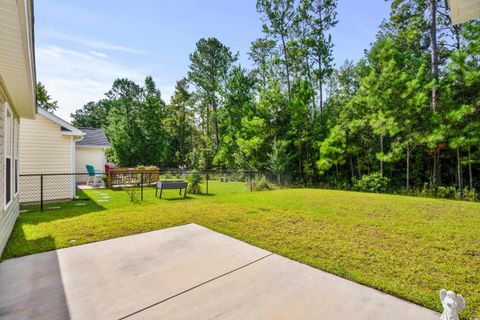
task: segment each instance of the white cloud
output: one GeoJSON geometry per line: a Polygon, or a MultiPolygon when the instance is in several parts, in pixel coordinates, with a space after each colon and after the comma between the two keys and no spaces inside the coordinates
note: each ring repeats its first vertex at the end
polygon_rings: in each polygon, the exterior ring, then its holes
{"type": "Polygon", "coordinates": [[[95,51],[89,51],[89,53],[95,56],[103,58],[107,58],[107,55],[104,53],[99,52],[95,51]]]}
{"type": "Polygon", "coordinates": [[[134,54],[139,54],[143,55],[148,53],[144,51],[115,44],[102,40],[95,39],[85,36],[81,35],[55,31],[49,30],[39,31],[40,36],[53,39],[62,40],[68,42],[86,47],[95,49],[117,51],[129,53],[134,54]]]}
{"type": "MultiPolygon", "coordinates": [[[[37,80],[43,82],[53,99],[58,100],[59,106],[59,110],[55,113],[66,120],[70,119],[69,115],[89,101],[95,101],[104,97],[104,93],[110,89],[113,82],[116,78],[121,78],[126,77],[141,84],[146,76],[152,72],[152,68],[133,68],[122,64],[111,59],[107,59],[105,54],[93,54],[93,52],[80,52],[56,46],[51,45],[37,48],[36,52],[37,80]]],[[[153,75],[162,93],[163,98],[168,100],[174,89],[166,80],[158,79],[153,75]]]]}

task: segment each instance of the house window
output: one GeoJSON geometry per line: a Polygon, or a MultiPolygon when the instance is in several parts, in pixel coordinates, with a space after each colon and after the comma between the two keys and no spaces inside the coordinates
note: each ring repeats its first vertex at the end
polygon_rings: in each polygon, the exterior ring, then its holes
{"type": "Polygon", "coordinates": [[[17,195],[18,193],[19,188],[18,184],[19,178],[19,169],[18,165],[19,161],[19,123],[16,121],[14,121],[14,138],[13,142],[14,146],[14,175],[14,194],[17,195]]]}
{"type": "Polygon", "coordinates": [[[18,154],[17,146],[18,130],[18,125],[14,117],[13,113],[7,103],[5,105],[5,207],[11,203],[14,194],[18,193],[18,160],[17,162],[18,154]]]}
{"type": "Polygon", "coordinates": [[[14,178],[15,176],[14,185],[15,189],[14,191],[16,196],[18,193],[18,175],[19,177],[18,170],[18,159],[15,159],[14,166],[15,173],[14,178]]]}

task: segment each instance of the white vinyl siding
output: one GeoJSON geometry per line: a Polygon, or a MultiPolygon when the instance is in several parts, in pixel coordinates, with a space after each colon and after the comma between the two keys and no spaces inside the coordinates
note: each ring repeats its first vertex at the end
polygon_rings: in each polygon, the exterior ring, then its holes
{"type": "Polygon", "coordinates": [[[0,207],[0,255],[5,247],[19,213],[19,199],[18,194],[15,194],[14,184],[15,178],[14,159],[16,159],[14,150],[18,143],[18,134],[14,134],[17,121],[12,109],[10,110],[12,125],[12,129],[8,135],[10,141],[7,143],[6,139],[7,137],[6,133],[7,129],[6,123],[6,109],[8,108],[6,105],[4,96],[0,88],[0,115],[0,182],[2,192],[0,192],[0,203],[3,203],[0,207]],[[7,207],[5,206],[6,198],[6,150],[8,147],[12,148],[10,156],[13,162],[12,161],[11,175],[12,197],[7,207]]]}
{"type": "Polygon", "coordinates": [[[91,165],[97,170],[104,171],[105,160],[105,156],[103,148],[93,147],[84,147],[76,146],[76,173],[87,173],[86,165],[91,165]]]}
{"type": "Polygon", "coordinates": [[[72,165],[71,144],[73,138],[70,136],[65,136],[61,134],[61,129],[59,125],[44,117],[38,113],[36,120],[22,119],[20,125],[20,171],[22,174],[31,173],[67,173],[71,172],[72,165]]]}
{"type": "Polygon", "coordinates": [[[33,38],[33,1],[0,0],[0,114],[0,226],[0,256],[5,247],[19,213],[19,183],[17,179],[19,171],[19,153],[18,149],[19,137],[19,127],[18,118],[35,118],[36,111],[35,92],[35,72],[33,38]],[[6,207],[6,158],[6,149],[9,149],[11,199],[6,207]],[[6,107],[8,100],[12,123],[6,126],[6,107]]]}
{"type": "MultiPolygon", "coordinates": [[[[66,136],[62,134],[60,125],[39,114],[35,120],[22,119],[20,123],[20,174],[30,174],[71,173],[74,163],[72,152],[72,136],[66,136]]],[[[73,197],[74,189],[74,179],[70,176],[67,175],[63,176],[44,176],[44,200],[55,200],[68,199],[73,197]]],[[[20,201],[25,202],[40,201],[39,188],[40,182],[39,178],[29,177],[30,178],[23,177],[20,187],[20,201]]]]}
{"type": "MultiPolygon", "coordinates": [[[[99,171],[104,172],[104,167],[106,163],[104,149],[101,147],[77,146],[75,151],[76,155],[76,160],[75,158],[76,166],[76,173],[87,173],[86,165],[93,165],[94,169],[99,171]]],[[[86,182],[87,177],[82,175],[77,177],[77,182],[86,182]]]]}
{"type": "Polygon", "coordinates": [[[14,226],[16,220],[19,214],[19,197],[17,194],[7,208],[0,213],[0,256],[3,251],[7,243],[14,226]]]}

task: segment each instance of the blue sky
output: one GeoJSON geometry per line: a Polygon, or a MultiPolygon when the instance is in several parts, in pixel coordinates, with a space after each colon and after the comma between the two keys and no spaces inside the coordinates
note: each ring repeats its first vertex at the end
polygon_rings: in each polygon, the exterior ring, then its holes
{"type": "MultiPolygon", "coordinates": [[[[116,77],[125,77],[140,82],[148,75],[152,75],[161,91],[164,98],[168,103],[176,82],[187,74],[189,62],[188,55],[194,50],[196,41],[203,37],[216,37],[234,51],[240,52],[240,63],[247,68],[250,64],[247,53],[251,42],[261,36],[261,21],[255,5],[257,0],[162,0],[158,1],[96,0],[69,1],[53,0],[36,0],[35,5],[36,59],[38,80],[44,83],[52,97],[59,101],[58,115],[69,121],[69,114],[89,101],[101,99],[116,77]]],[[[338,11],[339,24],[332,32],[335,62],[337,66],[347,59],[358,60],[374,39],[379,23],[388,16],[389,4],[382,0],[339,0],[338,11]]]]}

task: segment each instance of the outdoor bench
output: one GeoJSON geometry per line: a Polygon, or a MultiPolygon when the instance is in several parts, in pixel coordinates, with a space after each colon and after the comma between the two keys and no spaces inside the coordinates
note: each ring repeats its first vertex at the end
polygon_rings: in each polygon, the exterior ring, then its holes
{"type": "Polygon", "coordinates": [[[179,189],[180,191],[180,196],[182,192],[182,189],[185,189],[184,193],[184,197],[186,196],[186,192],[187,184],[189,184],[185,181],[179,180],[175,181],[158,181],[156,185],[156,191],[155,196],[157,196],[159,188],[160,190],[160,198],[162,197],[162,193],[164,189],[179,189]]]}

